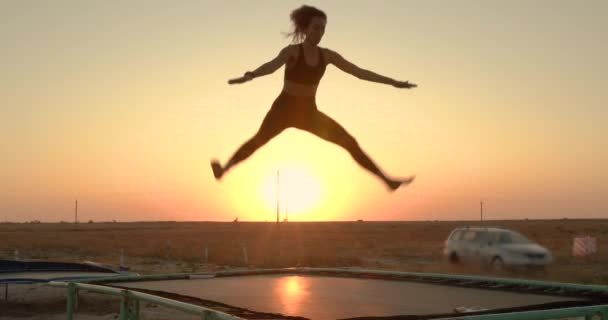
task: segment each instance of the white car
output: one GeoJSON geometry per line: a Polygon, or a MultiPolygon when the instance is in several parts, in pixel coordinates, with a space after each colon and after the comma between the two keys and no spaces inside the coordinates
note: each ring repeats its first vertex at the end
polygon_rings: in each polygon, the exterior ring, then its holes
{"type": "Polygon", "coordinates": [[[542,246],[530,240],[518,232],[507,229],[492,227],[464,227],[453,230],[445,242],[444,255],[453,263],[480,264],[484,266],[490,266],[496,269],[503,269],[506,267],[544,267],[552,263],[553,258],[549,250],[542,246]]]}

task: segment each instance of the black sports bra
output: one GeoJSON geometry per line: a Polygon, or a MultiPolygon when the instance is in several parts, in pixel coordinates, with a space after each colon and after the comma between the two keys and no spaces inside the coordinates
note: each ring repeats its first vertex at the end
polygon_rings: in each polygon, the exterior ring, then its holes
{"type": "Polygon", "coordinates": [[[291,67],[292,68],[285,67],[285,74],[284,79],[297,83],[318,85],[326,69],[326,65],[320,48],[318,48],[319,52],[319,57],[318,62],[316,66],[311,66],[307,64],[305,58],[302,43],[299,46],[299,56],[296,62],[295,66],[291,67]]]}

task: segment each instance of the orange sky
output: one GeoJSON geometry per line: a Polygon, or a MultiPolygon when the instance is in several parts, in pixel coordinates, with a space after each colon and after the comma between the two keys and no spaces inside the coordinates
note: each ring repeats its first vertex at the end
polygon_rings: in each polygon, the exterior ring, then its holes
{"type": "Polygon", "coordinates": [[[329,23],[321,46],[331,48],[359,66],[393,78],[414,81],[420,87],[410,91],[362,81],[329,66],[316,97],[320,109],[340,122],[383,169],[394,176],[417,174],[415,184],[390,194],[380,182],[357,166],[345,151],[297,129],[288,129],[217,183],[212,177],[208,160],[216,156],[225,162],[235,149],[254,133],[281,87],[283,70],[240,86],[228,86],[225,81],[272,59],[289,41],[280,34],[290,30],[288,13],[303,3],[295,1],[226,2],[207,1],[153,2],[56,1],[52,3],[8,1],[0,4],[2,52],[0,59],[0,115],[0,221],[73,221],[74,200],[79,199],[79,215],[84,221],[183,220],[274,220],[276,215],[276,171],[282,171],[281,213],[289,211],[290,220],[415,220],[478,219],[480,200],[485,202],[486,217],[493,219],[547,218],[607,218],[608,146],[606,81],[608,48],[605,31],[606,1],[456,2],[351,1],[309,2],[326,11],[329,23]]]}

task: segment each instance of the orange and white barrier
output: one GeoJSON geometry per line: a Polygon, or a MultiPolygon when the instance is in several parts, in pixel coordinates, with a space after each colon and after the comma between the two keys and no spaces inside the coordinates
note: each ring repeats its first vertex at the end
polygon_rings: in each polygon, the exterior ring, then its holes
{"type": "Polygon", "coordinates": [[[597,249],[596,238],[587,236],[583,237],[575,237],[572,250],[572,255],[578,257],[586,256],[591,255],[596,253],[597,249]]]}

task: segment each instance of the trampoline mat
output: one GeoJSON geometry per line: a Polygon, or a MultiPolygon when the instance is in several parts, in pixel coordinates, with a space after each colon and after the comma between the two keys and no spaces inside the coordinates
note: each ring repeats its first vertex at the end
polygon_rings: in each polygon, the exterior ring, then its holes
{"type": "Polygon", "coordinates": [[[321,276],[281,274],[277,275],[233,276],[202,279],[127,282],[118,284],[122,287],[160,291],[213,301],[258,312],[276,313],[288,316],[297,316],[312,319],[338,319],[371,316],[377,317],[401,315],[417,315],[451,313],[458,307],[494,309],[512,308],[526,306],[580,300],[572,297],[461,287],[417,282],[321,276]]]}

